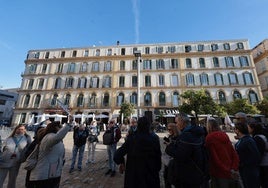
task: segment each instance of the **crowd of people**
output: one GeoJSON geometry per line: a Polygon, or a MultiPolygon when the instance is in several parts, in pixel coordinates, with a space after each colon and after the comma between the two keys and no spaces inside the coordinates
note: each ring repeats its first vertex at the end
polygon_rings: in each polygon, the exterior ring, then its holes
{"type": "MultiPolygon", "coordinates": [[[[174,123],[167,123],[168,136],[164,138],[165,150],[161,151],[161,142],[159,137],[151,127],[149,120],[145,117],[131,118],[129,128],[123,144],[118,148],[118,143],[121,138],[121,131],[114,118],[110,119],[103,135],[103,143],[107,149],[107,170],[105,176],[115,177],[117,170],[124,175],[124,188],[135,188],[160,188],[160,171],[163,167],[164,171],[163,175],[165,188],[256,188],[268,188],[268,135],[261,123],[248,120],[246,114],[240,112],[235,115],[234,128],[236,143],[232,143],[228,135],[222,130],[218,121],[213,118],[208,118],[206,126],[199,126],[196,120],[191,119],[187,114],[183,113],[176,115],[174,123]]],[[[72,158],[69,171],[71,173],[76,170],[81,171],[86,144],[88,149],[86,164],[95,163],[95,153],[96,145],[99,141],[98,137],[100,133],[95,119],[89,125],[83,124],[74,125],[72,115],[67,122],[63,127],[59,122],[47,122],[47,126],[38,128],[33,139],[27,134],[24,125],[17,126],[6,140],[0,155],[0,188],[2,188],[8,174],[8,188],[15,188],[17,176],[22,163],[30,163],[29,157],[37,150],[34,167],[26,172],[25,187],[30,188],[40,188],[47,187],[56,188],[60,186],[62,170],[65,160],[65,151],[63,139],[72,128],[73,132],[73,141],[72,158]]]]}

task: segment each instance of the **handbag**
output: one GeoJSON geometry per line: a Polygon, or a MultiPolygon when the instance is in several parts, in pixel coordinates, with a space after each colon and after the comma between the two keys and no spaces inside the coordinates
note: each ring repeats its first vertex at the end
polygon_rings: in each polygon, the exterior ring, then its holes
{"type": "Polygon", "coordinates": [[[36,165],[38,160],[39,150],[39,145],[40,144],[36,145],[34,149],[27,158],[25,162],[24,169],[28,171],[30,171],[35,168],[36,165]]]}

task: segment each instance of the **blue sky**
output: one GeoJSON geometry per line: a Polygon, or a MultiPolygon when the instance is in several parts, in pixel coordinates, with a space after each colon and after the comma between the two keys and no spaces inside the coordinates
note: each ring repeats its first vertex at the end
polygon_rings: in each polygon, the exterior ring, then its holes
{"type": "Polygon", "coordinates": [[[268,0],[202,0],[127,0],[43,0],[0,0],[0,87],[3,89],[20,87],[21,83],[21,74],[24,70],[25,66],[24,61],[29,50],[38,49],[70,47],[103,46],[115,45],[117,40],[121,44],[133,44],[198,41],[211,40],[242,39],[248,39],[252,48],[268,37],[268,16],[267,12],[268,0]]]}

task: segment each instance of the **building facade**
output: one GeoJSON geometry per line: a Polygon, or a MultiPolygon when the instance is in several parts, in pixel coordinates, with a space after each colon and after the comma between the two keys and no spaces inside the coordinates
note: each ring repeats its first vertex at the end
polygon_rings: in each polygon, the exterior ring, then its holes
{"type": "Polygon", "coordinates": [[[265,39],[254,48],[252,50],[252,56],[253,56],[256,69],[259,80],[261,87],[261,91],[262,89],[263,96],[268,96],[268,39],[265,39]]]}
{"type": "Polygon", "coordinates": [[[141,115],[148,111],[154,120],[159,114],[168,115],[178,113],[178,107],[182,102],[179,96],[187,90],[198,90],[202,88],[218,103],[227,103],[232,101],[236,98],[247,98],[251,104],[263,99],[248,40],[241,40],[227,40],[178,43],[167,43],[124,45],[117,44],[113,46],[73,48],[30,50],[25,61],[25,70],[22,76],[22,81],[14,117],[14,124],[25,123],[33,116],[44,114],[66,114],[59,105],[59,101],[68,107],[72,114],[104,114],[110,117],[118,117],[120,106],[123,102],[129,102],[137,105],[139,95],[139,100],[141,115]],[[134,55],[135,51],[140,51],[141,55],[140,62],[134,55]]]}

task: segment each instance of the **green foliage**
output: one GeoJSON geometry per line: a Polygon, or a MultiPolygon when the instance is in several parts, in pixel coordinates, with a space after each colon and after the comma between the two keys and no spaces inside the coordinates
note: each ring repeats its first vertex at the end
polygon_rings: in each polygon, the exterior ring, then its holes
{"type": "Polygon", "coordinates": [[[267,118],[268,116],[268,97],[266,96],[263,100],[256,105],[257,108],[260,112],[260,114],[265,115],[267,118]]]}
{"type": "Polygon", "coordinates": [[[247,99],[237,99],[225,105],[226,111],[229,114],[236,114],[238,112],[243,112],[247,114],[258,114],[260,112],[257,108],[256,106],[249,104],[247,99]]]}
{"type": "Polygon", "coordinates": [[[123,103],[122,102],[121,107],[119,112],[122,117],[122,113],[124,117],[130,117],[132,113],[133,115],[134,111],[134,105],[131,103],[125,103],[127,102],[123,103]]]}

